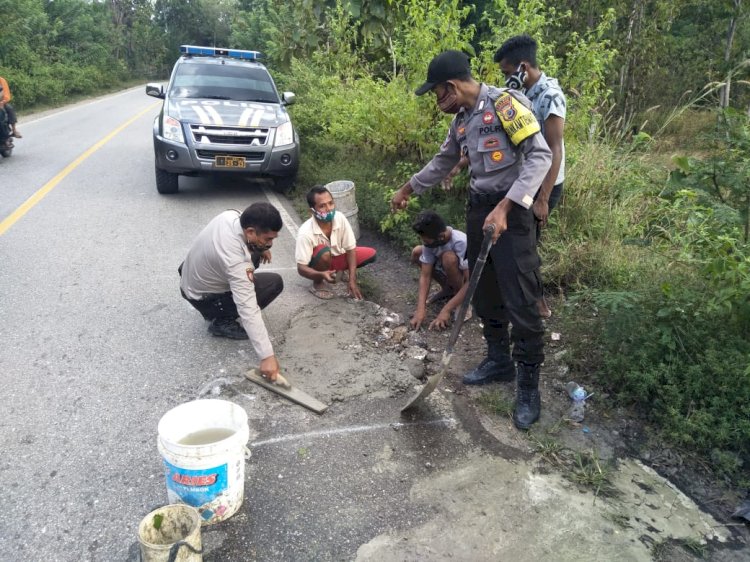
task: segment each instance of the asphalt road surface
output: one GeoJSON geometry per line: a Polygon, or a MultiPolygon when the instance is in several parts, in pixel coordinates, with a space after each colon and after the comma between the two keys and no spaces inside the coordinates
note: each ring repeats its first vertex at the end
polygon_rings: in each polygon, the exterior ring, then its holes
{"type": "MultiPolygon", "coordinates": [[[[158,419],[172,407],[200,396],[233,400],[249,410],[253,458],[247,465],[245,500],[241,511],[227,522],[204,529],[205,560],[353,560],[359,546],[380,533],[419,522],[426,516],[408,505],[410,480],[470,449],[456,439],[455,423],[450,413],[429,415],[413,425],[401,426],[398,411],[405,399],[403,378],[393,393],[343,392],[325,415],[317,416],[241,379],[243,371],[258,363],[249,344],[209,337],[202,318],[180,297],[176,270],[196,233],[218,212],[268,199],[283,211],[286,226],[274,245],[272,269],[283,275],[287,290],[266,312],[267,324],[280,350],[291,318],[306,307],[320,307],[294,269],[294,231],[300,221],[288,203],[261,182],[181,178],[178,196],[160,196],[155,190],[151,128],[159,106],[139,88],[20,120],[23,137],[11,158],[0,161],[0,407],[0,476],[4,498],[0,516],[0,560],[134,560],[139,520],[152,508],[167,503],[162,461],[156,447],[158,419]]],[[[324,386],[327,360],[320,358],[324,386]]],[[[357,309],[364,319],[373,313],[357,309]]]]}

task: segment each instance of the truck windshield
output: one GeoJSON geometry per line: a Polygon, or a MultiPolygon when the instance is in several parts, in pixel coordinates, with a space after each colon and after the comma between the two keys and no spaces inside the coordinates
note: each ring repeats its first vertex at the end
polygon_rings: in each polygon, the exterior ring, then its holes
{"type": "Polygon", "coordinates": [[[183,64],[178,67],[169,93],[169,97],[180,98],[204,98],[279,103],[279,98],[269,74],[264,69],[230,65],[208,64],[183,64]]]}

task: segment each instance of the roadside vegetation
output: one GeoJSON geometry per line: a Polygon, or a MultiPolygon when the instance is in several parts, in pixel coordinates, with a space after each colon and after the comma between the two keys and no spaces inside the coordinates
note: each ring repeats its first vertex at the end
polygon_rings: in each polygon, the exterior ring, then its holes
{"type": "Polygon", "coordinates": [[[383,232],[406,250],[416,242],[409,225],[420,208],[434,208],[461,229],[468,178],[459,175],[450,191],[438,188],[394,216],[387,209],[391,194],[435,153],[447,130],[448,118],[439,113],[431,96],[416,97],[412,91],[423,80],[429,60],[442,49],[457,48],[472,53],[475,77],[492,84],[503,83],[491,56],[503,39],[526,31],[540,41],[539,66],[559,80],[568,95],[566,196],[545,230],[542,251],[546,289],[564,297],[565,307],[557,307],[573,349],[571,368],[643,415],[670,443],[705,456],[722,476],[750,487],[750,121],[750,23],[748,3],[737,0],[584,0],[489,0],[469,3],[457,0],[371,0],[327,1],[233,0],[184,2],[179,0],[87,2],[80,0],[0,0],[6,23],[0,39],[0,74],[9,80],[20,112],[37,104],[62,103],[71,96],[96,92],[134,78],[165,78],[182,42],[262,50],[281,89],[295,91],[299,102],[290,109],[302,139],[304,159],[297,189],[338,179],[355,181],[360,223],[383,232]]]}

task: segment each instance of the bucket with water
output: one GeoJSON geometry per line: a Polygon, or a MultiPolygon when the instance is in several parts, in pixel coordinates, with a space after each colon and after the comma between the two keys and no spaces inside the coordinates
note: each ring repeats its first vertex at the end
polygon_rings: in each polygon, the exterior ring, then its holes
{"type": "Polygon", "coordinates": [[[201,525],[201,517],[196,509],[187,505],[179,504],[161,507],[149,513],[139,524],[138,533],[141,555],[141,562],[202,562],[201,525]]]}
{"type": "Polygon", "coordinates": [[[343,213],[349,221],[355,236],[355,238],[359,238],[360,232],[358,220],[358,207],[356,203],[354,182],[347,180],[337,180],[329,183],[325,185],[326,189],[330,192],[334,200],[336,206],[336,210],[343,213]]]}
{"type": "Polygon", "coordinates": [[[243,501],[245,457],[250,454],[246,446],[249,436],[246,410],[230,401],[207,399],[188,402],[174,408],[166,413],[159,422],[157,445],[165,466],[167,492],[170,503],[184,503],[197,508],[204,525],[212,524],[227,519],[239,509],[243,501]]]}

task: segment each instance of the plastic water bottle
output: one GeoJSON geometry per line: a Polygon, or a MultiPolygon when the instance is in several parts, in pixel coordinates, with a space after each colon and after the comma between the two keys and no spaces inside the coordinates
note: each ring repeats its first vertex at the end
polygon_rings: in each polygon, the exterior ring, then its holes
{"type": "Polygon", "coordinates": [[[591,395],[587,395],[583,387],[579,386],[576,382],[572,381],[566,384],[566,389],[573,402],[569,411],[568,419],[575,422],[582,422],[585,414],[585,401],[591,395]]]}

